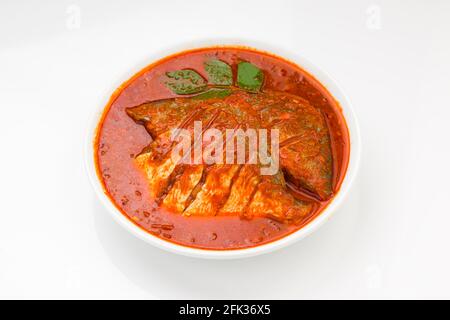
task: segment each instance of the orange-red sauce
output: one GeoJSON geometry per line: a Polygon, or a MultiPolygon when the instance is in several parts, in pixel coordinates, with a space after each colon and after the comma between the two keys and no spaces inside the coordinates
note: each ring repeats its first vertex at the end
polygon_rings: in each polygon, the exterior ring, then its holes
{"type": "MultiPolygon", "coordinates": [[[[125,109],[147,102],[177,96],[159,80],[166,72],[186,68],[192,68],[204,76],[202,67],[205,60],[214,57],[224,61],[233,66],[242,60],[249,61],[263,70],[265,74],[264,88],[292,93],[307,99],[311,104],[322,111],[329,127],[331,137],[333,156],[333,177],[334,195],[338,192],[347,168],[350,149],[348,131],[339,104],[324,87],[311,75],[293,63],[273,55],[242,47],[214,47],[183,52],[168,57],[146,67],[125,83],[113,94],[98,126],[95,146],[97,173],[109,198],[122,213],[141,228],[163,239],[183,245],[206,249],[233,249],[257,246],[283,237],[299,229],[318,215],[329,203],[333,198],[327,201],[316,201],[315,209],[301,225],[291,225],[279,223],[267,218],[254,218],[250,220],[244,220],[236,216],[218,217],[186,217],[168,212],[154,205],[149,196],[146,178],[134,164],[134,156],[152,141],[143,126],[138,125],[126,115],[125,109]]],[[[292,188],[293,194],[300,198],[315,199],[292,188]]]]}

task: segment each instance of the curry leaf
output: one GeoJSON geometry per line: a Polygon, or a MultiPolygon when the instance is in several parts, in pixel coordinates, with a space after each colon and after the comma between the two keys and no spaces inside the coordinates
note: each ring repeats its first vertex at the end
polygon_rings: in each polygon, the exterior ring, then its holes
{"type": "Polygon", "coordinates": [[[232,92],[232,90],[231,89],[219,88],[212,88],[208,90],[195,96],[194,95],[194,99],[204,100],[206,99],[219,98],[223,98],[229,96],[232,92]]]}
{"type": "Polygon", "coordinates": [[[263,71],[254,65],[248,62],[241,62],[238,64],[237,77],[237,85],[241,88],[248,91],[253,92],[257,92],[261,89],[264,79],[264,75],[263,71]]]}
{"type": "Polygon", "coordinates": [[[206,87],[206,82],[204,78],[195,71],[190,69],[184,69],[168,72],[166,73],[167,79],[165,83],[173,92],[180,95],[197,93],[203,91],[206,87]]]}
{"type": "Polygon", "coordinates": [[[211,59],[204,63],[205,71],[207,72],[209,80],[211,83],[216,85],[231,86],[233,81],[233,76],[231,66],[224,62],[220,60],[215,59],[211,59]]]}

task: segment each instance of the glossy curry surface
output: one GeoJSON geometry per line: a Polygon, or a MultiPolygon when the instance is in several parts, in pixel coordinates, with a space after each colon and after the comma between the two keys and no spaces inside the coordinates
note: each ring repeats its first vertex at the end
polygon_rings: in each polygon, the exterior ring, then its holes
{"type": "Polygon", "coordinates": [[[194,50],[171,56],[147,67],[117,90],[106,109],[98,129],[96,144],[97,169],[107,194],[120,211],[143,229],[163,239],[187,246],[208,249],[235,249],[255,246],[278,239],[299,229],[320,213],[338,192],[348,164],[349,148],[348,132],[339,105],[320,83],[297,66],[276,56],[244,48],[223,47],[194,50]],[[280,171],[274,176],[260,176],[257,165],[183,165],[171,162],[169,157],[170,145],[167,133],[173,128],[183,125],[190,130],[194,119],[199,119],[218,129],[233,128],[275,128],[280,130],[280,171]],[[194,96],[176,94],[161,79],[174,70],[192,69],[208,80],[204,61],[224,61],[235,71],[241,61],[250,63],[264,72],[264,82],[259,92],[250,92],[235,87],[225,96],[216,96],[198,99],[194,96]]]}

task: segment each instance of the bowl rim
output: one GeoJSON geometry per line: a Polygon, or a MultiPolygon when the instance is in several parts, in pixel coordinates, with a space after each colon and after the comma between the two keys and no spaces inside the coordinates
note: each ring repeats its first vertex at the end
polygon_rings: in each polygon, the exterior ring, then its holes
{"type": "Polygon", "coordinates": [[[177,45],[168,47],[152,54],[141,63],[137,64],[133,70],[125,72],[109,91],[102,94],[94,109],[86,133],[84,149],[85,168],[96,195],[115,221],[135,236],[156,247],[170,252],[190,257],[214,259],[231,259],[255,256],[271,252],[288,246],[304,238],[314,232],[328,220],[341,205],[351,187],[359,168],[361,149],[361,141],[359,125],[350,101],[336,81],[328,74],[301,55],[277,46],[273,46],[251,40],[218,38],[187,42],[177,45]],[[129,220],[112,202],[105,192],[96,170],[94,147],[95,139],[99,122],[111,96],[119,87],[136,73],[152,63],[176,53],[188,50],[211,47],[226,47],[239,46],[273,54],[286,59],[296,64],[309,73],[320,82],[339,103],[349,131],[350,147],[349,163],[339,191],[326,208],[317,216],[300,229],[281,238],[268,243],[249,248],[221,250],[194,248],[167,241],[157,237],[144,230],[129,220]]]}

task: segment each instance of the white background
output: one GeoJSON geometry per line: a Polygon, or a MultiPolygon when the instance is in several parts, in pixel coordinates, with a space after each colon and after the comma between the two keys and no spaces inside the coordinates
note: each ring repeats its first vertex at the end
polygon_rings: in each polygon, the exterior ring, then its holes
{"type": "Polygon", "coordinates": [[[450,98],[450,1],[168,1],[2,1],[0,5],[0,214],[0,298],[376,298],[450,298],[450,209],[450,152],[449,148],[450,98]],[[115,223],[96,199],[83,167],[83,147],[86,128],[93,109],[118,79],[155,52],[187,41],[211,37],[246,38],[297,52],[331,74],[343,88],[352,101],[361,126],[363,150],[359,176],[343,206],[324,227],[301,242],[275,253],[240,261],[207,261],[177,256],[154,248],[129,234],[115,223]]]}

